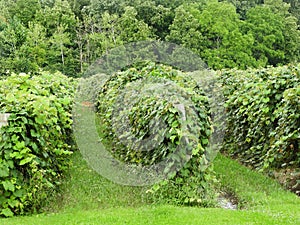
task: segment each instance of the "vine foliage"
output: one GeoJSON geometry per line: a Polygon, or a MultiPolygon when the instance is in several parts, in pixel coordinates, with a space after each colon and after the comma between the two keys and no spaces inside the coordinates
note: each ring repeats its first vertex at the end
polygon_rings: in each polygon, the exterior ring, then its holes
{"type": "Polygon", "coordinates": [[[238,158],[242,162],[255,168],[262,170],[266,170],[272,168],[299,167],[300,163],[300,81],[300,64],[279,67],[275,68],[271,67],[262,69],[250,69],[246,71],[232,70],[222,71],[221,76],[224,86],[224,93],[227,98],[226,106],[228,111],[227,118],[227,136],[224,146],[225,151],[238,158]]]}
{"type": "Polygon", "coordinates": [[[29,74],[13,74],[4,79],[0,80],[0,111],[11,114],[8,120],[8,125],[1,127],[0,132],[0,214],[7,217],[28,212],[34,212],[39,211],[43,204],[49,193],[57,188],[60,178],[69,165],[69,156],[72,152],[71,146],[72,142],[71,126],[72,124],[71,109],[75,85],[75,81],[59,73],[52,74],[42,71],[40,75],[31,77],[29,74]]]}
{"type": "Polygon", "coordinates": [[[137,68],[130,68],[125,71],[116,73],[108,79],[99,92],[97,105],[99,120],[101,124],[101,134],[109,144],[108,148],[114,157],[125,163],[141,166],[153,165],[167,159],[166,165],[163,169],[166,179],[149,187],[149,191],[156,200],[178,204],[192,204],[205,205],[212,192],[211,188],[215,178],[211,168],[205,170],[201,167],[209,163],[205,153],[212,130],[211,125],[208,100],[198,84],[190,75],[161,64],[150,63],[143,67],[137,68]],[[177,165],[183,165],[179,170],[174,169],[177,165]]]}

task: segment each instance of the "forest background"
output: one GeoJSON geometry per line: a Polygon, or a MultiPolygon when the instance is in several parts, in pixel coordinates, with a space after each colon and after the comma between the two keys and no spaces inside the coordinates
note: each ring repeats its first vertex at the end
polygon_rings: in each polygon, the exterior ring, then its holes
{"type": "Polygon", "coordinates": [[[299,29],[300,9],[300,2],[296,0],[225,0],[221,1],[213,0],[112,0],[0,0],[0,76],[4,76],[12,72],[36,73],[41,69],[52,72],[58,70],[69,76],[80,77],[88,66],[111,48],[130,42],[145,40],[156,40],[167,41],[182,45],[192,50],[200,56],[212,69],[235,68],[241,69],[265,67],[269,65],[278,66],[299,61],[300,47],[300,33],[299,29]]]}

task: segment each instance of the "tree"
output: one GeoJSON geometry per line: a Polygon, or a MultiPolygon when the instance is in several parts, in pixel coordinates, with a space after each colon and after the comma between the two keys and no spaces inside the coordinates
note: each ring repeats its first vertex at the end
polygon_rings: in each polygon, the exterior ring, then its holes
{"type": "Polygon", "coordinates": [[[19,50],[21,46],[22,46],[26,39],[27,32],[26,28],[25,28],[17,17],[8,20],[3,29],[0,33],[0,74],[5,75],[7,70],[14,70],[17,72],[21,72],[23,67],[24,67],[24,62],[20,59],[17,56],[19,50]]]}
{"type": "Polygon", "coordinates": [[[68,0],[68,2],[72,10],[76,17],[80,19],[81,20],[83,19],[83,15],[82,15],[85,10],[90,6],[91,2],[91,0],[68,0]]]}
{"type": "Polygon", "coordinates": [[[71,7],[68,2],[67,0],[54,0],[53,5],[54,6],[49,6],[47,5],[44,7],[37,13],[35,22],[36,21],[38,22],[42,25],[47,29],[47,36],[50,37],[56,31],[58,26],[61,26],[66,27],[66,32],[68,32],[74,36],[76,35],[74,28],[76,27],[76,20],[75,15],[72,11],[71,7]]]}
{"type": "Polygon", "coordinates": [[[120,37],[119,16],[116,14],[110,14],[106,11],[102,16],[101,21],[100,19],[99,24],[95,24],[98,29],[98,33],[97,31],[92,33],[91,36],[95,46],[99,47],[95,49],[97,57],[100,57],[103,53],[107,53],[109,49],[113,48],[123,43],[120,37]]]}
{"type": "Polygon", "coordinates": [[[174,14],[172,10],[169,8],[167,8],[162,5],[155,5],[157,4],[153,1],[149,0],[144,1],[138,0],[134,1],[133,0],[132,6],[136,9],[137,13],[137,19],[143,21],[147,24],[152,28],[154,33],[159,39],[164,40],[165,40],[165,38],[169,33],[169,26],[171,25],[174,18],[174,14]]]}
{"type": "Polygon", "coordinates": [[[252,67],[256,67],[257,63],[253,56],[251,51],[254,40],[252,36],[247,34],[243,34],[240,29],[242,22],[241,22],[234,6],[228,3],[214,1],[216,2],[209,2],[205,5],[201,4],[197,8],[195,4],[180,6],[176,11],[175,19],[171,27],[171,31],[168,40],[176,42],[178,44],[182,44],[200,55],[205,62],[211,67],[215,69],[236,67],[241,68],[252,67]]]}
{"type": "Polygon", "coordinates": [[[59,70],[64,73],[73,76],[77,74],[80,69],[80,65],[79,58],[78,54],[76,50],[76,27],[77,21],[73,12],[67,0],[55,0],[52,5],[48,4],[41,9],[37,14],[36,18],[36,22],[39,23],[46,28],[46,36],[49,41],[49,50],[47,53],[47,66],[44,68],[52,71],[55,70],[59,70]]]}
{"type": "MultiPolygon", "coordinates": [[[[171,8],[169,9],[173,10],[182,5],[187,4],[194,3],[198,4],[202,4],[207,1],[205,0],[153,0],[156,4],[157,5],[161,5],[167,8],[171,8]]],[[[216,0],[211,0],[214,1],[216,0]]]]}
{"type": "Polygon", "coordinates": [[[175,17],[173,22],[170,28],[170,33],[167,37],[167,40],[173,42],[177,44],[182,44],[187,47],[196,52],[200,53],[205,47],[204,43],[205,39],[201,32],[201,28],[199,20],[201,13],[199,9],[198,10],[198,5],[192,4],[188,5],[183,5],[179,7],[175,10],[175,17]]]}
{"type": "Polygon", "coordinates": [[[133,7],[126,7],[125,10],[124,14],[120,17],[119,23],[120,29],[120,37],[123,42],[131,42],[150,39],[153,35],[151,29],[146,23],[142,21],[137,19],[137,12],[135,8],[133,7]]]}
{"type": "Polygon", "coordinates": [[[286,64],[292,62],[299,62],[300,56],[300,30],[298,29],[297,20],[294,16],[288,16],[285,20],[285,25],[283,31],[284,36],[285,40],[284,43],[285,59],[284,64],[286,64]]]}
{"type": "Polygon", "coordinates": [[[217,3],[208,3],[207,5],[201,14],[200,19],[202,33],[208,41],[208,46],[200,53],[203,58],[207,59],[210,66],[216,69],[237,67],[243,69],[250,67],[256,67],[258,62],[253,58],[251,50],[253,45],[253,38],[251,35],[243,34],[240,29],[242,22],[239,18],[239,16],[236,12],[236,8],[231,4],[223,2],[217,3]]]}
{"type": "MultiPolygon", "coordinates": [[[[2,24],[3,23],[7,23],[8,20],[11,19],[10,8],[14,7],[15,3],[13,0],[0,0],[0,25],[2,24]]],[[[1,30],[1,26],[0,26],[0,30],[1,30]]]]}
{"type": "Polygon", "coordinates": [[[123,0],[124,1],[114,0],[91,0],[91,2],[88,8],[89,13],[93,16],[96,16],[101,17],[101,16],[104,12],[108,12],[110,14],[114,14],[121,15],[124,11],[124,9],[127,4],[127,2],[123,0]]]}
{"type": "Polygon", "coordinates": [[[11,6],[9,10],[12,18],[13,17],[15,16],[18,17],[21,22],[24,26],[28,27],[28,23],[31,21],[34,21],[36,14],[41,8],[40,1],[38,0],[17,0],[15,4],[11,6]]]}
{"type": "Polygon", "coordinates": [[[71,44],[70,41],[69,33],[66,32],[67,28],[67,27],[59,24],[53,35],[50,41],[52,45],[52,49],[54,54],[54,56],[59,55],[60,56],[59,65],[61,62],[62,68],[62,70],[64,70],[65,64],[65,60],[67,48],[66,46],[71,44]]]}
{"type": "Polygon", "coordinates": [[[236,8],[237,13],[238,13],[243,21],[246,17],[246,14],[248,10],[258,5],[262,5],[264,2],[264,0],[219,0],[222,1],[226,1],[234,5],[236,8]]]}
{"type": "Polygon", "coordinates": [[[283,2],[283,0],[265,0],[265,5],[272,10],[273,13],[280,15],[283,19],[283,27],[282,31],[284,38],[283,49],[285,56],[285,58],[283,62],[285,64],[292,62],[299,62],[300,50],[300,31],[298,28],[297,22],[298,22],[296,17],[291,13],[290,12],[291,5],[287,3],[283,2]]]}
{"type": "Polygon", "coordinates": [[[244,28],[246,33],[252,34],[255,40],[253,48],[253,53],[255,58],[260,62],[262,66],[271,65],[275,65],[281,62],[284,58],[284,54],[282,46],[284,41],[284,37],[282,32],[284,24],[283,19],[280,15],[274,14],[270,8],[265,6],[257,6],[250,9],[247,13],[247,17],[246,22],[244,28]]]}
{"type": "Polygon", "coordinates": [[[281,1],[283,0],[266,0],[266,4],[252,8],[247,13],[246,22],[244,28],[244,32],[247,33],[252,34],[255,40],[253,49],[254,57],[259,61],[264,62],[261,66],[270,65],[280,65],[299,60],[299,54],[300,50],[299,43],[300,33],[297,29],[296,18],[289,13],[289,5],[281,1]]]}
{"type": "Polygon", "coordinates": [[[46,38],[46,29],[41,25],[37,23],[29,22],[27,32],[26,39],[20,48],[17,52],[17,58],[21,59],[26,62],[27,66],[23,67],[23,71],[21,72],[36,72],[41,68],[45,66],[46,66],[46,59],[48,47],[49,46],[48,42],[46,38]]]}
{"type": "Polygon", "coordinates": [[[293,15],[293,16],[297,18],[297,22],[299,26],[300,24],[300,1],[298,0],[285,0],[283,1],[290,4],[289,12],[293,15]]]}
{"type": "Polygon", "coordinates": [[[79,54],[80,68],[80,73],[83,73],[84,66],[86,61],[86,59],[84,59],[84,48],[86,44],[88,39],[87,28],[85,25],[84,21],[80,20],[77,18],[76,34],[76,38],[75,41],[77,45],[79,54]]]}

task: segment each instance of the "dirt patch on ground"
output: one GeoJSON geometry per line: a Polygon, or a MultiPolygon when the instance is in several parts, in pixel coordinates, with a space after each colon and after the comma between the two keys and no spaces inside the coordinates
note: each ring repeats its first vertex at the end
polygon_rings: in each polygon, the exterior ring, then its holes
{"type": "Polygon", "coordinates": [[[237,197],[233,194],[229,192],[221,192],[218,198],[218,203],[220,207],[226,209],[237,210],[238,208],[238,201],[237,197]]]}
{"type": "Polygon", "coordinates": [[[271,176],[272,177],[278,181],[283,187],[295,193],[300,197],[300,168],[295,168],[297,169],[282,169],[274,171],[271,176]]]}

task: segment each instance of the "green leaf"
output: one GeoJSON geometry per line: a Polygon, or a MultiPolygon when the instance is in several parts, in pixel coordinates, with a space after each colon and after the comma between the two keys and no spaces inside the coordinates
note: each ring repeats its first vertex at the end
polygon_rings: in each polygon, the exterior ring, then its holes
{"type": "Polygon", "coordinates": [[[4,180],[6,181],[2,181],[2,184],[5,190],[12,191],[12,193],[15,189],[15,187],[13,183],[8,180],[4,180]]]}
{"type": "Polygon", "coordinates": [[[9,169],[6,167],[2,168],[0,168],[0,177],[7,177],[9,174],[9,169]]]}
{"type": "Polygon", "coordinates": [[[265,103],[268,103],[270,100],[270,98],[266,97],[268,98],[263,98],[263,100],[261,100],[265,103]]]}
{"type": "Polygon", "coordinates": [[[24,141],[20,142],[17,142],[14,149],[20,150],[24,148],[25,146],[25,145],[24,141]]]}
{"type": "Polygon", "coordinates": [[[200,149],[196,148],[195,147],[192,151],[192,153],[193,155],[197,155],[200,149]]]}
{"type": "Polygon", "coordinates": [[[206,138],[202,139],[201,140],[201,141],[203,145],[207,145],[209,142],[210,141],[206,138]]]}
{"type": "Polygon", "coordinates": [[[12,102],[16,99],[13,93],[8,93],[6,96],[6,101],[11,102],[12,102]]]}
{"type": "Polygon", "coordinates": [[[36,123],[41,124],[45,123],[44,122],[44,121],[43,117],[38,116],[36,117],[35,118],[36,123]]]}
{"type": "Polygon", "coordinates": [[[1,214],[5,216],[6,217],[10,217],[14,216],[13,211],[12,213],[11,209],[7,208],[3,209],[2,208],[1,214]]]}
{"type": "Polygon", "coordinates": [[[177,126],[178,128],[178,124],[179,125],[177,120],[175,120],[172,124],[171,126],[176,128],[177,126]]]}
{"type": "Polygon", "coordinates": [[[168,111],[174,114],[177,113],[177,109],[173,108],[175,107],[170,107],[168,111]]]}
{"type": "Polygon", "coordinates": [[[8,205],[12,208],[16,207],[19,203],[19,201],[15,199],[10,198],[8,201],[8,205]]]}
{"type": "Polygon", "coordinates": [[[28,163],[32,161],[34,157],[35,156],[27,156],[27,157],[21,160],[19,164],[19,165],[23,165],[28,163]]]}
{"type": "Polygon", "coordinates": [[[264,113],[268,113],[270,109],[268,108],[270,107],[266,107],[262,108],[262,110],[264,113]]]}
{"type": "Polygon", "coordinates": [[[24,193],[26,193],[24,189],[19,189],[13,192],[13,194],[14,196],[20,198],[26,194],[24,193]]]}
{"type": "Polygon", "coordinates": [[[174,143],[174,141],[177,136],[176,135],[172,135],[170,138],[171,142],[174,143]]]}
{"type": "Polygon", "coordinates": [[[31,136],[34,137],[38,137],[39,135],[35,130],[31,129],[30,132],[31,136]]]}

